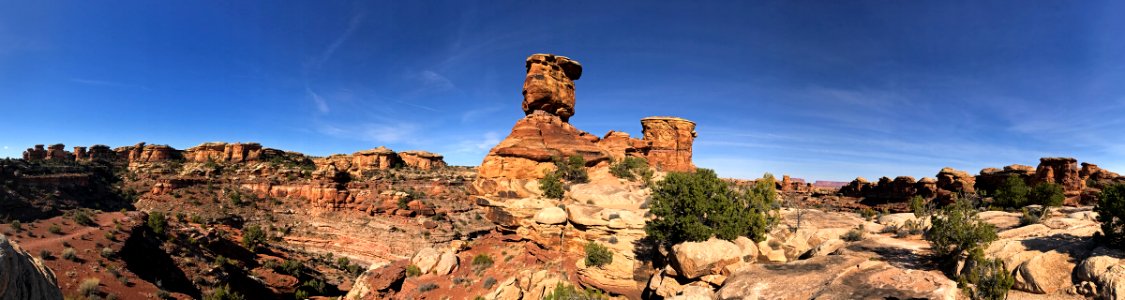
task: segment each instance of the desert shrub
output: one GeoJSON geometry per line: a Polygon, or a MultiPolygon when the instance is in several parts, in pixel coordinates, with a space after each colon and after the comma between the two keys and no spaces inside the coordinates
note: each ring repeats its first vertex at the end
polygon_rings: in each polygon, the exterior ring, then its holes
{"type": "Polygon", "coordinates": [[[929,214],[929,208],[924,198],[916,195],[910,199],[910,203],[909,203],[911,210],[916,217],[920,218],[929,214]]]}
{"type": "Polygon", "coordinates": [[[298,261],[290,259],[286,259],[279,267],[281,271],[286,274],[294,276],[298,276],[303,268],[303,265],[298,261]]]}
{"type": "Polygon", "coordinates": [[[1045,209],[1041,210],[1043,212],[1038,212],[1030,209],[1026,207],[1022,208],[1022,213],[1019,220],[1019,226],[1025,226],[1040,223],[1042,215],[1046,211],[1045,209]]]}
{"type": "Polygon", "coordinates": [[[1120,183],[1111,185],[1103,189],[1099,197],[1098,202],[1094,209],[1098,214],[1097,220],[1101,223],[1102,235],[1102,241],[1106,244],[1118,248],[1125,249],[1125,184],[1120,183]]]}
{"type": "Polygon", "coordinates": [[[82,281],[79,286],[78,293],[88,298],[95,296],[100,293],[99,289],[100,285],[100,280],[96,278],[87,278],[82,281]]]}
{"type": "Polygon", "coordinates": [[[490,268],[494,262],[493,258],[489,255],[481,253],[475,256],[472,261],[471,264],[475,272],[481,272],[486,269],[490,268]]]}
{"type": "Polygon", "coordinates": [[[731,241],[739,236],[746,236],[755,241],[764,240],[767,228],[776,222],[776,217],[770,214],[776,196],[771,176],[744,192],[736,191],[726,182],[718,178],[714,171],[707,169],[699,169],[693,173],[671,172],[653,188],[650,211],[656,218],[646,223],[645,231],[657,241],[670,245],[686,241],[704,241],[712,236],[731,241]]]}
{"type": "Polygon", "coordinates": [[[839,237],[845,241],[852,242],[861,241],[865,239],[865,233],[862,224],[856,228],[850,230],[844,234],[839,237]]]}
{"type": "Polygon", "coordinates": [[[308,292],[304,290],[298,289],[294,294],[294,298],[298,300],[303,300],[308,298],[309,294],[308,292]]]}
{"type": "Polygon", "coordinates": [[[996,229],[994,225],[984,222],[977,217],[977,212],[968,201],[959,200],[953,204],[948,205],[931,218],[932,222],[930,230],[925,234],[925,238],[931,245],[932,250],[938,259],[946,263],[954,263],[960,255],[977,249],[982,249],[997,238],[996,229]]]}
{"type": "Polygon", "coordinates": [[[885,226],[878,232],[881,234],[890,234],[897,233],[899,230],[899,226],[896,224],[892,223],[885,226]]]}
{"type": "Polygon", "coordinates": [[[231,290],[229,285],[223,285],[215,288],[209,293],[202,298],[205,300],[242,300],[246,298],[241,294],[231,290]]]}
{"type": "Polygon", "coordinates": [[[302,287],[310,289],[318,294],[322,294],[325,292],[326,286],[325,282],[317,279],[307,281],[302,284],[302,287]]]}
{"type": "Polygon", "coordinates": [[[438,288],[438,285],[435,283],[429,282],[419,285],[418,288],[417,288],[419,292],[427,292],[438,288]]]}
{"type": "Polygon", "coordinates": [[[350,266],[350,259],[347,257],[339,257],[336,262],[337,268],[344,270],[347,270],[350,266]]]}
{"type": "Polygon", "coordinates": [[[265,245],[267,241],[265,232],[261,228],[260,226],[255,225],[251,225],[243,232],[242,239],[242,245],[248,249],[253,252],[257,250],[260,246],[265,245]]]}
{"type": "Polygon", "coordinates": [[[1023,206],[1027,205],[1027,198],[1030,191],[1022,179],[1017,175],[1012,174],[999,186],[995,192],[994,201],[994,205],[1002,207],[1013,208],[1023,207],[1023,206]]]}
{"type": "Polygon", "coordinates": [[[587,266],[592,266],[599,267],[613,262],[613,257],[612,252],[607,247],[593,241],[586,243],[585,250],[586,253],[585,262],[587,266]]]}
{"type": "Polygon", "coordinates": [[[483,282],[483,287],[486,289],[491,289],[497,282],[497,280],[496,279],[492,277],[487,277],[483,282]]]}
{"type": "Polygon", "coordinates": [[[22,223],[18,220],[13,220],[10,224],[11,229],[14,231],[18,232],[22,230],[22,223]]]}
{"type": "Polygon", "coordinates": [[[49,226],[48,230],[49,232],[54,234],[59,235],[63,234],[62,230],[60,226],[56,224],[53,224],[49,226]]]}
{"type": "Polygon", "coordinates": [[[560,178],[573,183],[584,183],[588,182],[588,177],[585,165],[586,163],[585,159],[580,155],[572,155],[564,160],[557,157],[554,159],[554,163],[557,168],[555,172],[560,178]]]}
{"type": "Polygon", "coordinates": [[[865,220],[870,221],[875,217],[877,213],[872,209],[869,207],[865,207],[859,211],[860,216],[864,218],[865,220]]]}
{"type": "Polygon", "coordinates": [[[77,261],[76,250],[76,249],[69,247],[65,248],[64,248],[61,255],[64,259],[73,261],[77,261]]]}
{"type": "Polygon", "coordinates": [[[220,255],[215,258],[214,262],[217,267],[221,268],[226,266],[226,265],[230,264],[229,259],[224,256],[220,255]]]}
{"type": "Polygon", "coordinates": [[[1028,196],[1029,204],[1037,204],[1049,207],[1060,206],[1064,203],[1065,197],[1063,189],[1059,184],[1051,183],[1041,183],[1032,188],[1028,196]]]}
{"type": "Polygon", "coordinates": [[[999,259],[991,259],[984,257],[983,250],[976,249],[970,254],[966,265],[969,269],[958,278],[958,282],[962,287],[964,292],[968,294],[973,299],[1006,299],[1008,292],[1014,283],[1014,276],[1005,269],[1003,260],[999,259]]]}
{"type": "Polygon", "coordinates": [[[155,211],[150,213],[149,213],[146,224],[154,232],[159,235],[164,235],[167,225],[167,221],[164,213],[155,211]]]}
{"type": "Polygon", "coordinates": [[[558,174],[552,172],[547,174],[542,178],[538,181],[540,190],[544,193],[544,196],[554,199],[559,199],[563,198],[565,192],[562,183],[558,174]]]}
{"type": "Polygon", "coordinates": [[[90,215],[90,213],[83,209],[79,209],[72,211],[72,219],[78,224],[85,226],[97,226],[97,224],[90,215]]]}
{"type": "Polygon", "coordinates": [[[408,265],[406,268],[406,274],[408,277],[412,277],[421,275],[422,272],[421,272],[420,268],[414,265],[408,265]]]}
{"type": "Polygon", "coordinates": [[[619,178],[633,181],[640,179],[647,184],[651,180],[653,173],[648,164],[646,159],[638,157],[627,157],[622,160],[615,162],[611,165],[609,170],[612,175],[619,178]]]}
{"type": "Polygon", "coordinates": [[[100,256],[107,258],[113,257],[116,253],[112,248],[107,247],[103,247],[100,252],[100,256]]]}
{"type": "Polygon", "coordinates": [[[44,250],[46,249],[39,251],[39,256],[40,258],[45,260],[50,259],[53,257],[52,253],[48,250],[44,250]]]}
{"type": "Polygon", "coordinates": [[[565,285],[561,282],[559,282],[554,289],[545,295],[543,299],[546,300],[591,300],[608,299],[608,297],[599,290],[589,289],[579,289],[571,285],[565,285]]]}

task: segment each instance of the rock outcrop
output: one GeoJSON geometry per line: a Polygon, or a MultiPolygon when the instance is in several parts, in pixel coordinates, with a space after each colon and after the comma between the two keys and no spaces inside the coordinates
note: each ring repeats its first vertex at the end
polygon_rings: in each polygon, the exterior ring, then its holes
{"type": "Polygon", "coordinates": [[[779,265],[751,265],[731,275],[719,291],[716,299],[873,299],[956,299],[960,292],[955,283],[939,273],[898,268],[881,261],[874,261],[861,257],[837,255],[815,257],[805,260],[779,265]]]}
{"type": "Polygon", "coordinates": [[[399,153],[400,158],[407,167],[423,170],[441,169],[447,166],[443,159],[442,155],[420,150],[411,150],[409,151],[404,151],[399,153]]]}
{"type": "Polygon", "coordinates": [[[684,172],[693,171],[695,168],[692,162],[692,144],[697,135],[695,131],[696,123],[681,118],[671,117],[648,117],[641,120],[645,140],[651,142],[651,148],[647,154],[649,164],[661,171],[671,171],[684,172]]]}
{"type": "Polygon", "coordinates": [[[566,57],[547,54],[534,54],[527,59],[527,75],[523,89],[524,100],[522,106],[526,116],[515,124],[510,134],[489,152],[480,166],[478,180],[473,184],[481,195],[498,195],[508,197],[524,197],[538,193],[534,181],[556,169],[552,161],[577,155],[585,159],[587,167],[607,166],[609,161],[622,159],[628,156],[646,158],[650,166],[662,171],[692,171],[692,144],[696,135],[694,122],[672,117],[652,117],[641,120],[644,139],[631,138],[627,133],[611,131],[603,139],[575,127],[567,121],[574,115],[575,95],[574,81],[581,75],[582,69],[578,62],[566,57]]]}
{"type": "Polygon", "coordinates": [[[574,114],[575,98],[575,91],[574,80],[578,80],[582,74],[582,67],[579,63],[564,56],[558,56],[550,54],[534,54],[526,59],[526,77],[523,88],[523,94],[524,98],[522,106],[525,113],[529,115],[536,111],[543,111],[560,117],[565,122],[574,114]]]}
{"type": "Polygon", "coordinates": [[[1034,183],[1055,183],[1061,185],[1064,191],[1069,196],[1077,196],[1085,187],[1085,181],[1081,178],[1077,160],[1073,158],[1053,157],[1040,158],[1040,164],[1036,169],[1034,183]]]}
{"type": "Polygon", "coordinates": [[[189,161],[202,163],[210,161],[220,163],[234,163],[256,161],[262,156],[263,148],[259,143],[236,143],[230,144],[222,142],[210,142],[186,149],[183,154],[184,158],[189,161]]]}
{"type": "Polygon", "coordinates": [[[63,299],[62,295],[53,272],[48,268],[37,258],[26,252],[13,242],[9,241],[7,237],[0,235],[0,300],[47,299],[63,299]]]}

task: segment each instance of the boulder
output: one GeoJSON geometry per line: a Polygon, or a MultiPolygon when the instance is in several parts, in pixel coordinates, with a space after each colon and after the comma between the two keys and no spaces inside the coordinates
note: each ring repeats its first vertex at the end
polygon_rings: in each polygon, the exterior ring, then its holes
{"type": "Polygon", "coordinates": [[[438,261],[435,265],[433,269],[434,273],[438,275],[446,275],[450,273],[457,267],[459,263],[458,256],[453,251],[447,251],[442,253],[438,261]]]}
{"type": "Polygon", "coordinates": [[[567,213],[561,208],[552,206],[541,209],[535,216],[535,221],[540,224],[553,225],[566,223],[567,219],[567,213]]]}
{"type": "Polygon", "coordinates": [[[423,248],[410,259],[414,266],[418,267],[422,274],[426,274],[433,270],[441,258],[442,252],[433,248],[423,248]]]}
{"type": "Polygon", "coordinates": [[[685,242],[672,247],[674,258],[672,265],[681,276],[690,279],[698,278],[703,275],[720,274],[725,266],[742,261],[742,249],[738,246],[731,242],[715,238],[702,242],[685,242]]]}
{"type": "Polygon", "coordinates": [[[41,260],[28,253],[5,236],[0,235],[0,299],[4,300],[27,299],[63,299],[62,295],[54,274],[41,260]]]}
{"type": "Polygon", "coordinates": [[[831,239],[821,243],[809,251],[805,255],[801,256],[806,258],[810,257],[815,257],[828,255],[835,252],[847,244],[844,241],[839,239],[831,239]]]}
{"type": "Polygon", "coordinates": [[[833,255],[817,257],[785,264],[752,265],[730,276],[724,285],[718,292],[716,299],[916,299],[956,299],[960,293],[955,283],[937,272],[901,269],[879,261],[871,261],[867,258],[844,255],[833,255]]]}
{"type": "Polygon", "coordinates": [[[1071,279],[1071,274],[1075,266],[1068,255],[1052,251],[1034,257],[1019,265],[1016,272],[1014,288],[1020,290],[1041,294],[1051,294],[1057,291],[1064,290],[1068,287],[1073,286],[1071,279]]]}
{"type": "Polygon", "coordinates": [[[511,277],[497,285],[497,287],[491,292],[484,296],[485,299],[496,300],[516,300],[521,299],[523,295],[522,291],[518,285],[516,277],[511,277]]]}
{"type": "Polygon", "coordinates": [[[665,299],[671,300],[710,300],[714,298],[715,294],[714,290],[706,287],[698,286],[685,286],[678,295],[671,297],[665,299]]]}

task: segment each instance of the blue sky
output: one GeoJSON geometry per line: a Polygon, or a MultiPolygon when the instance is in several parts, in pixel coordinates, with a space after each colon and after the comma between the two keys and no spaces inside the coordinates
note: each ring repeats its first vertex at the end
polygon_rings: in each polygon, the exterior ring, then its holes
{"type": "Polygon", "coordinates": [[[272,1],[266,4],[238,1],[0,1],[0,73],[0,156],[18,157],[30,144],[125,145],[143,141],[185,148],[207,141],[256,141],[271,147],[319,155],[352,152],[384,145],[397,150],[422,149],[442,153],[451,164],[476,165],[523,114],[520,106],[525,57],[533,53],[553,53],[572,57],[584,65],[573,124],[599,136],[612,129],[640,135],[640,117],[673,114],[699,123],[694,162],[730,177],[754,178],[765,172],[826,181],[901,175],[932,176],[945,165],[977,173],[981,168],[1016,163],[1035,165],[1041,156],[1072,156],[1122,173],[1125,166],[1125,17],[1125,3],[1106,1],[774,1],[757,3],[604,1],[572,3],[525,1],[272,1]]]}

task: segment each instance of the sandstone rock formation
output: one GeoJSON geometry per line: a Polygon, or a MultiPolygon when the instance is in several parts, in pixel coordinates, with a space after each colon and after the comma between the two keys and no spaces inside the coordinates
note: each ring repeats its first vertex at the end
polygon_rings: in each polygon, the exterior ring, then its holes
{"type": "Polygon", "coordinates": [[[447,166],[443,159],[442,155],[420,150],[411,150],[409,151],[404,151],[399,153],[400,158],[407,167],[423,170],[441,169],[447,166]]]}
{"type": "Polygon", "coordinates": [[[939,273],[898,268],[881,261],[874,261],[861,257],[837,255],[815,257],[806,260],[779,265],[751,265],[733,274],[718,292],[717,299],[892,299],[957,299],[960,292],[955,283],[939,273]]]}
{"type": "Polygon", "coordinates": [[[1035,168],[1030,166],[1015,164],[1004,167],[1003,169],[991,168],[982,169],[977,177],[975,187],[977,190],[992,191],[996,189],[1009,177],[1013,175],[1017,176],[1029,183],[1035,172],[1035,168]]]}
{"type": "Polygon", "coordinates": [[[533,181],[556,169],[552,161],[577,155],[585,159],[587,167],[606,166],[610,160],[619,160],[629,156],[646,158],[650,166],[662,171],[691,171],[695,169],[691,161],[691,147],[696,135],[694,122],[672,117],[653,117],[642,119],[643,139],[631,138],[627,133],[612,131],[606,134],[603,139],[574,127],[567,121],[574,115],[575,93],[574,82],[581,74],[581,65],[569,58],[547,54],[536,54],[528,57],[523,106],[526,116],[515,124],[510,134],[489,152],[479,168],[479,178],[474,184],[481,195],[502,195],[508,197],[523,197],[535,194],[537,189],[533,181]]]}
{"type": "Polygon", "coordinates": [[[1040,163],[1036,170],[1034,183],[1055,183],[1061,185],[1068,196],[1074,196],[1081,192],[1085,187],[1085,181],[1080,177],[1078,164],[1076,159],[1072,158],[1054,157],[1040,158],[1040,163]]]}
{"type": "Polygon", "coordinates": [[[48,268],[37,258],[26,252],[13,242],[9,241],[7,237],[0,235],[0,300],[47,299],[63,299],[62,295],[53,272],[48,268]]]}
{"type": "Polygon", "coordinates": [[[695,170],[692,161],[692,145],[697,134],[695,130],[695,123],[684,119],[673,117],[648,117],[641,120],[645,140],[651,142],[651,148],[647,154],[649,164],[662,171],[672,171],[685,172],[695,170]]]}
{"type": "Polygon", "coordinates": [[[46,150],[44,149],[44,145],[40,144],[36,144],[33,148],[29,148],[23,152],[23,160],[33,161],[42,160],[46,157],[46,150]]]}
{"type": "Polygon", "coordinates": [[[231,144],[220,142],[210,142],[186,149],[183,154],[184,158],[189,161],[202,163],[210,161],[212,162],[223,163],[229,162],[233,163],[255,161],[262,157],[263,147],[257,143],[235,143],[231,144]]]}
{"type": "Polygon", "coordinates": [[[559,116],[564,123],[574,114],[575,98],[575,91],[574,80],[578,80],[582,74],[582,67],[579,63],[564,56],[558,56],[550,54],[534,54],[526,59],[526,69],[527,75],[524,83],[523,92],[524,99],[522,106],[525,113],[529,115],[536,111],[542,111],[559,116]]]}

